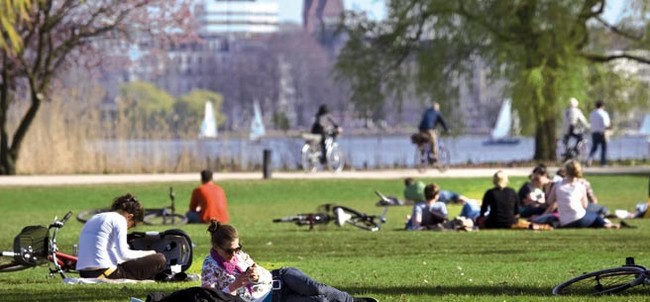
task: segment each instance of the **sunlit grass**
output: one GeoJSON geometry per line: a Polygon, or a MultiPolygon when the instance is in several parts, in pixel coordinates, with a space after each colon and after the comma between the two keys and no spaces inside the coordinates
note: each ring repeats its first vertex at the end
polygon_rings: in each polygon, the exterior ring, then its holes
{"type": "MultiPolygon", "coordinates": [[[[356,294],[368,294],[385,301],[603,301],[611,300],[644,301],[650,292],[646,289],[633,290],[630,296],[603,299],[579,297],[561,299],[550,296],[551,288],[560,282],[583,272],[622,265],[627,256],[635,256],[639,264],[650,264],[650,222],[645,220],[630,221],[637,229],[609,230],[558,230],[547,232],[521,231],[483,231],[466,233],[448,232],[402,232],[404,218],[411,210],[407,207],[391,207],[388,212],[388,220],[380,232],[372,233],[346,226],[339,229],[333,224],[310,231],[292,224],[273,224],[273,218],[314,211],[318,205],[325,203],[343,204],[367,213],[380,214],[381,208],[375,207],[375,190],[392,195],[400,195],[403,187],[400,179],[389,180],[253,180],[220,182],[227,192],[232,223],[239,229],[243,246],[260,264],[268,268],[287,266],[298,267],[316,279],[356,294]]],[[[135,194],[148,207],[158,207],[168,204],[168,187],[173,186],[177,194],[177,207],[184,212],[194,183],[146,184],[19,188],[0,188],[0,249],[11,249],[13,238],[23,226],[31,224],[48,224],[55,215],[61,216],[68,210],[75,212],[88,208],[108,206],[112,197],[128,192],[135,194]]],[[[58,277],[48,280],[45,266],[19,272],[0,274],[0,289],[3,301],[127,301],[130,296],[144,298],[147,293],[155,291],[167,292],[190,286],[198,286],[199,282],[126,285],[64,285],[58,277]]],[[[636,202],[647,200],[648,176],[591,176],[590,179],[601,202],[612,210],[619,208],[632,210],[636,202]]],[[[491,183],[487,178],[464,179],[425,179],[478,200],[491,183]]],[[[196,245],[191,273],[199,273],[202,261],[209,249],[206,225],[186,225],[181,228],[189,233],[196,245]]],[[[61,230],[59,243],[64,251],[70,252],[82,225],[72,220],[61,230]]],[[[157,227],[140,226],[134,231],[165,230],[157,227]]],[[[524,178],[512,178],[512,186],[518,189],[524,178]]],[[[459,207],[451,206],[451,213],[458,213],[459,207]]]]}

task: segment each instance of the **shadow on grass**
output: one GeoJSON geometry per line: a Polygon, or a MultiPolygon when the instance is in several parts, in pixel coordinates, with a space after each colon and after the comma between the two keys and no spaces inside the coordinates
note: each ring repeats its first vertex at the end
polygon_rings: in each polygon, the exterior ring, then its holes
{"type": "Polygon", "coordinates": [[[369,293],[387,295],[392,296],[409,295],[430,296],[463,295],[466,296],[495,296],[499,295],[518,296],[551,296],[551,288],[546,288],[505,285],[484,286],[480,285],[467,285],[465,286],[432,286],[428,287],[420,286],[379,287],[353,287],[344,289],[351,293],[369,293]]]}

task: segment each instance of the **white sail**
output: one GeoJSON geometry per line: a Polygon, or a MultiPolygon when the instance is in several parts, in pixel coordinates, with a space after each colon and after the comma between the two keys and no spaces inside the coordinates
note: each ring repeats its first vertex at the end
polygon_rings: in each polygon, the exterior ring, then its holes
{"type": "Polygon", "coordinates": [[[265,134],[265,128],[262,120],[261,109],[259,104],[256,100],[256,102],[254,102],[254,116],[252,120],[251,125],[249,136],[250,140],[258,140],[262,138],[265,134]]]}
{"type": "Polygon", "coordinates": [[[505,99],[501,107],[495,126],[492,131],[491,135],[493,139],[497,139],[504,138],[510,134],[512,123],[512,118],[511,103],[510,99],[505,99]]]}
{"type": "Polygon", "coordinates": [[[209,138],[216,138],[218,134],[217,126],[212,103],[211,101],[207,101],[205,105],[204,119],[203,119],[200,130],[199,135],[198,135],[200,139],[209,138]]]}
{"type": "Polygon", "coordinates": [[[650,114],[646,114],[639,129],[639,133],[643,135],[650,136],[650,114]]]}

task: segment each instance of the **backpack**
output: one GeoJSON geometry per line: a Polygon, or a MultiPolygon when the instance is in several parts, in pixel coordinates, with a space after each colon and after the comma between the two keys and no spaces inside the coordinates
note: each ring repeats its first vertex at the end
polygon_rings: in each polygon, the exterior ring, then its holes
{"type": "Polygon", "coordinates": [[[163,232],[133,232],[127,235],[127,241],[131,249],[140,250],[154,250],[165,255],[166,259],[166,264],[164,273],[172,275],[172,266],[180,265],[180,272],[185,272],[192,265],[193,251],[192,243],[188,234],[179,229],[171,229],[163,232]]]}
{"type": "Polygon", "coordinates": [[[222,291],[209,288],[195,287],[191,287],[186,289],[180,290],[167,295],[157,292],[151,293],[146,297],[146,302],[245,302],[241,297],[234,295],[227,294],[222,291]]]}

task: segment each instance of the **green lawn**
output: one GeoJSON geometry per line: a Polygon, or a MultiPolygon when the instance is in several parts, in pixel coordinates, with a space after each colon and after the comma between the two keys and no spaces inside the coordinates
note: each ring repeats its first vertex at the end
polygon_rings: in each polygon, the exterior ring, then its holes
{"type": "MultiPolygon", "coordinates": [[[[298,267],[316,279],[353,293],[374,296],[383,301],[605,301],[613,298],[558,298],[550,295],[552,287],[564,280],[582,272],[622,265],[626,256],[636,257],[637,263],[650,265],[650,220],[637,220],[629,222],[639,228],[618,230],[558,230],[546,232],[525,231],[433,232],[406,232],[401,230],[405,217],[411,210],[407,207],[392,207],[388,212],[388,220],[380,232],[371,233],[348,226],[339,229],[334,224],[312,231],[290,224],[273,224],[273,218],[314,211],[322,203],[338,203],[369,213],[380,213],[373,191],[378,190],[386,194],[400,195],[403,187],[401,180],[248,180],[220,182],[227,192],[232,223],[240,230],[242,246],[261,264],[270,269],[286,266],[298,267]]],[[[168,184],[79,186],[20,188],[0,187],[0,249],[10,251],[14,237],[24,225],[49,223],[55,215],[62,216],[68,210],[75,212],[88,208],[108,206],[112,197],[128,192],[135,194],[148,208],[166,205],[168,186],[174,186],[179,208],[186,208],[194,183],[170,183],[168,184]]],[[[127,301],[130,296],[143,298],[151,291],[171,291],[185,287],[198,286],[199,282],[126,285],[64,285],[59,278],[46,278],[47,268],[40,267],[24,271],[0,274],[1,301],[127,301]]],[[[617,208],[632,210],[636,202],[646,200],[648,191],[648,176],[588,176],[600,201],[612,211],[617,208]]],[[[491,183],[489,178],[464,179],[436,179],[442,188],[460,192],[472,198],[480,199],[491,183]]],[[[202,261],[209,249],[209,238],[204,225],[188,225],[182,227],[192,238],[196,246],[191,273],[199,273],[202,261]]],[[[61,230],[59,243],[63,251],[70,252],[82,225],[72,220],[61,230]]],[[[624,301],[646,301],[650,289],[640,288],[625,294],[624,301]]],[[[138,226],[134,231],[165,230],[157,227],[138,226]]],[[[512,187],[518,189],[525,178],[512,178],[512,187]]],[[[452,214],[458,213],[459,207],[450,206],[452,214]]]]}

